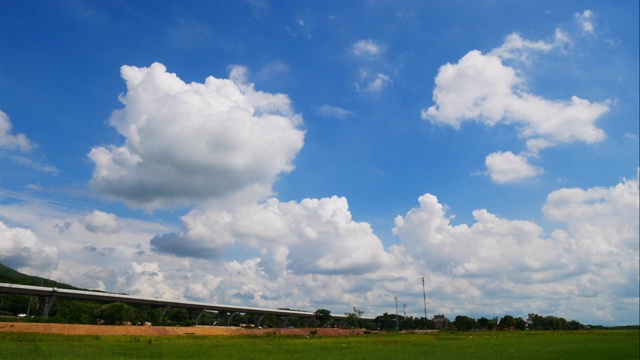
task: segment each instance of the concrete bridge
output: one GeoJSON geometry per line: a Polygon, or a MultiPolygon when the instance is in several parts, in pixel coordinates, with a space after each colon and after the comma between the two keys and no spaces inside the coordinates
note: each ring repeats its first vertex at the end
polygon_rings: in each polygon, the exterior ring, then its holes
{"type": "MultiPolygon", "coordinates": [[[[47,317],[56,298],[62,298],[103,302],[120,302],[128,304],[149,305],[164,308],[160,320],[164,317],[169,308],[186,308],[191,318],[197,322],[205,311],[217,312],[225,325],[229,326],[232,317],[236,314],[246,314],[251,316],[256,327],[260,327],[262,319],[267,315],[273,315],[280,319],[282,327],[286,327],[289,319],[293,317],[299,318],[308,327],[311,320],[315,318],[315,314],[311,312],[250,307],[230,305],[213,304],[197,302],[161,299],[92,291],[78,290],[14,284],[0,283],[0,294],[34,296],[39,298],[39,308],[43,309],[42,315],[47,317]]],[[[346,319],[345,315],[332,315],[333,320],[342,321],[346,319]]],[[[373,318],[360,317],[361,320],[372,321],[373,318]]]]}

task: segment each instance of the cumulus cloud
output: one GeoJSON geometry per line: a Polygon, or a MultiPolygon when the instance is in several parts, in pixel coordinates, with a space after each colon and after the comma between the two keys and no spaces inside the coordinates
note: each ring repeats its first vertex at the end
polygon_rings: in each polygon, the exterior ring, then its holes
{"type": "Polygon", "coordinates": [[[185,230],[178,234],[168,234],[156,236],[151,242],[157,252],[194,257],[220,257],[226,251],[230,251],[234,248],[250,249],[264,258],[262,265],[268,272],[282,274],[290,271],[299,274],[368,273],[387,263],[389,258],[382,245],[369,224],[356,222],[352,220],[346,199],[335,197],[316,199],[306,199],[300,202],[282,202],[273,198],[262,204],[249,206],[235,212],[209,210],[205,211],[194,211],[183,217],[185,230]]]}
{"type": "Polygon", "coordinates": [[[160,229],[149,224],[138,224],[134,233],[132,219],[118,218],[122,230],[116,237],[88,231],[76,221],[61,234],[52,224],[67,223],[61,213],[0,204],[0,216],[7,218],[18,216],[29,220],[32,229],[3,227],[0,231],[0,262],[18,253],[22,239],[46,238],[59,249],[60,264],[50,277],[86,287],[168,299],[184,298],[201,301],[264,307],[287,307],[306,310],[326,308],[337,314],[357,306],[373,316],[392,311],[394,295],[407,304],[411,314],[420,316],[422,312],[421,277],[425,277],[429,312],[483,316],[510,314],[521,316],[531,312],[573,318],[586,323],[621,324],[638,315],[638,197],[637,173],[635,178],[622,180],[615,186],[559,189],[549,194],[543,208],[545,227],[535,222],[498,216],[487,209],[474,210],[472,222],[455,224],[446,206],[432,194],[419,197],[419,205],[395,219],[393,233],[397,238],[396,244],[385,249],[369,224],[353,220],[346,199],[337,197],[287,202],[271,199],[261,203],[226,210],[200,209],[192,211],[183,217],[183,230],[160,229]],[[7,241],[6,228],[20,235],[8,235],[18,240],[7,241]],[[139,239],[153,239],[138,244],[139,239]]]}
{"type": "Polygon", "coordinates": [[[421,118],[434,124],[450,126],[458,130],[465,121],[479,122],[489,126],[494,126],[499,124],[512,125],[517,128],[519,137],[525,141],[527,151],[515,156],[512,152],[500,152],[488,155],[486,159],[487,171],[494,182],[501,183],[511,182],[538,175],[543,171],[528,164],[528,157],[537,157],[542,149],[579,141],[591,144],[602,141],[606,136],[604,131],[596,126],[596,122],[601,116],[609,111],[610,100],[594,102],[574,96],[567,100],[548,99],[528,92],[522,71],[503,63],[508,60],[517,60],[527,62],[529,55],[536,52],[546,53],[555,48],[561,48],[570,41],[567,33],[557,28],[553,42],[526,40],[516,33],[510,34],[502,45],[486,54],[476,50],[470,51],[456,63],[449,63],[441,66],[435,79],[433,94],[434,105],[422,110],[421,118]]]}
{"type": "Polygon", "coordinates": [[[334,106],[327,104],[323,104],[317,108],[316,113],[317,115],[330,118],[345,119],[349,117],[354,115],[354,113],[340,107],[334,106]]]}
{"type": "Polygon", "coordinates": [[[382,53],[382,46],[370,39],[365,40],[361,40],[353,44],[351,48],[353,53],[357,56],[376,56],[382,53]]]}
{"type": "Polygon", "coordinates": [[[393,233],[401,239],[401,243],[394,253],[403,254],[405,263],[417,263],[418,268],[425,269],[432,284],[436,284],[442,306],[451,310],[461,307],[466,313],[500,304],[506,311],[554,313],[571,317],[591,313],[595,321],[624,323],[638,314],[639,268],[638,220],[639,204],[638,179],[624,179],[615,186],[607,187],[560,189],[550,193],[542,210],[547,218],[560,225],[547,236],[542,227],[530,221],[504,219],[484,209],[473,211],[475,224],[453,225],[444,207],[434,195],[426,194],[418,199],[420,206],[396,218],[393,233]],[[473,297],[474,303],[464,303],[464,297],[473,297]],[[562,299],[566,299],[567,305],[562,305],[562,299]]]}
{"type": "Polygon", "coordinates": [[[25,228],[7,226],[4,222],[0,221],[0,261],[8,266],[19,269],[25,269],[44,271],[53,267],[57,262],[58,250],[41,242],[33,231],[25,228]]]}
{"type": "Polygon", "coordinates": [[[534,223],[525,221],[502,219],[484,209],[472,212],[476,223],[470,227],[466,225],[452,225],[443,205],[432,194],[425,194],[419,198],[420,207],[411,210],[404,217],[400,216],[396,217],[393,233],[400,237],[409,254],[416,258],[422,258],[425,266],[433,271],[458,276],[491,276],[505,273],[509,277],[526,277],[530,279],[543,276],[552,276],[552,271],[564,262],[559,255],[561,247],[544,240],[542,228],[534,223]]]}
{"type": "Polygon", "coordinates": [[[542,170],[530,164],[527,157],[520,155],[516,155],[509,151],[505,152],[496,152],[488,155],[485,160],[485,164],[488,170],[489,175],[493,182],[498,183],[507,183],[518,182],[530,177],[534,177],[540,174],[542,170]]]}
{"type": "MultiPolygon", "coordinates": [[[[620,308],[635,307],[637,319],[638,295],[640,288],[639,240],[640,236],[638,217],[640,211],[638,178],[624,179],[614,187],[596,187],[587,189],[573,188],[556,190],[549,195],[543,209],[544,214],[550,219],[564,226],[551,234],[554,241],[563,242],[569,246],[574,261],[581,264],[585,270],[579,291],[598,297],[601,303],[619,304],[620,308]]],[[[602,318],[612,319],[611,308],[602,311],[602,318]]]]}
{"type": "Polygon", "coordinates": [[[132,262],[130,271],[123,277],[119,281],[118,288],[125,289],[132,295],[175,300],[183,298],[181,293],[171,288],[164,283],[164,278],[158,264],[154,262],[144,262],[142,263],[132,262]]]}
{"type": "Polygon", "coordinates": [[[118,222],[115,214],[106,213],[95,209],[92,213],[84,217],[80,221],[84,226],[87,231],[98,233],[109,234],[114,234],[119,232],[121,228],[118,222]]]}
{"type": "Polygon", "coordinates": [[[520,136],[528,141],[529,151],[538,152],[541,148],[576,141],[594,143],[603,140],[605,136],[604,131],[595,126],[595,121],[610,109],[607,102],[594,103],[573,95],[570,101],[550,100],[525,92],[522,86],[523,82],[514,68],[504,65],[498,56],[485,55],[475,49],[465,55],[457,64],[446,64],[441,67],[435,81],[436,85],[433,94],[435,104],[422,112],[422,118],[436,124],[449,125],[458,129],[463,121],[476,121],[491,126],[501,123],[518,125],[520,136]]]}
{"type": "Polygon", "coordinates": [[[304,139],[301,116],[295,114],[287,95],[267,93],[255,90],[253,84],[246,83],[246,69],[233,66],[229,79],[207,78],[204,83],[185,83],[176,74],[168,73],[163,64],[155,63],[147,68],[122,66],[121,74],[127,85],[127,92],[119,98],[125,108],[114,111],[108,122],[125,138],[124,144],[93,148],[88,156],[96,165],[90,185],[104,194],[121,199],[133,206],[151,209],[167,207],[208,199],[218,199],[245,194],[254,198],[262,198],[272,193],[271,186],[279,174],[293,170],[293,160],[303,145],[304,139]]]}
{"type": "Polygon", "coordinates": [[[23,134],[17,134],[15,135],[11,134],[12,130],[12,125],[9,120],[9,116],[5,113],[0,110],[0,149],[17,150],[25,152],[32,150],[33,145],[29,139],[23,134]]]}
{"type": "MultiPolygon", "coordinates": [[[[638,188],[638,177],[634,179],[624,179],[618,184],[612,188],[598,187],[585,190],[578,188],[566,188],[555,191],[548,195],[543,211],[549,219],[565,224],[568,232],[575,237],[577,251],[607,250],[616,249],[625,253],[625,249],[636,251],[636,256],[639,248],[638,236],[639,232],[638,214],[640,194],[638,188]]],[[[567,234],[564,230],[555,234],[562,237],[567,234]]]]}

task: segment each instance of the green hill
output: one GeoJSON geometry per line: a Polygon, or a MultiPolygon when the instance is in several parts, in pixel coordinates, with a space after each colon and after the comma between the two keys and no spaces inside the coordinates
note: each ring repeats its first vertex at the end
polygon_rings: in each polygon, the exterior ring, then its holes
{"type": "Polygon", "coordinates": [[[1,263],[0,264],[0,282],[5,283],[36,286],[53,287],[68,289],[79,290],[84,290],[79,288],[63,283],[39,277],[27,275],[19,272],[1,263]]]}

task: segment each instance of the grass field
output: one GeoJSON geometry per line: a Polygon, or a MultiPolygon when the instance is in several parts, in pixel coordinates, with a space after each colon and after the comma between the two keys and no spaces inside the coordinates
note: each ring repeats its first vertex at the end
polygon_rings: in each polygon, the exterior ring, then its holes
{"type": "Polygon", "coordinates": [[[469,332],[426,334],[381,333],[348,337],[297,337],[293,336],[191,337],[73,336],[18,333],[0,333],[0,359],[207,359],[432,359],[640,359],[640,332],[636,330],[604,331],[540,332],[469,332]]]}

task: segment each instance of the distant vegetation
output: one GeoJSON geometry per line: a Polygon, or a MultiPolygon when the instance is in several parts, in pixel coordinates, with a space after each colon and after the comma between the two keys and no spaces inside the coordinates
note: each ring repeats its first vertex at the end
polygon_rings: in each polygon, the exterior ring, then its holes
{"type": "MultiPolygon", "coordinates": [[[[21,321],[81,324],[123,324],[127,323],[136,324],[151,323],[155,325],[188,326],[207,324],[223,325],[218,313],[206,312],[202,314],[197,325],[187,308],[169,308],[163,317],[163,308],[141,305],[131,305],[119,302],[106,304],[92,301],[57,299],[54,303],[47,318],[43,317],[38,297],[8,295],[0,294],[0,321],[16,321],[18,315],[22,315],[21,321]]],[[[446,318],[441,328],[445,330],[467,331],[474,330],[558,330],[607,329],[602,326],[584,325],[575,320],[567,320],[561,317],[540,315],[532,313],[525,318],[507,315],[490,319],[483,317],[476,319],[461,315],[450,321],[446,318]]],[[[354,307],[352,312],[344,314],[348,317],[342,326],[365,328],[377,330],[435,329],[436,325],[432,319],[398,316],[386,313],[376,317],[373,322],[361,320],[363,312],[354,307]]],[[[84,290],[70,285],[43,278],[23,274],[0,263],[0,282],[16,284],[84,290]]],[[[312,327],[333,326],[330,310],[320,309],[315,312],[315,317],[308,325],[312,327]]],[[[230,324],[236,326],[253,323],[251,316],[246,314],[236,314],[231,319],[230,324]]],[[[263,317],[261,325],[266,328],[272,328],[281,326],[279,319],[272,315],[263,317]]],[[[290,318],[286,326],[303,327],[307,323],[296,318],[290,318]]],[[[638,325],[617,327],[612,329],[638,329],[638,325]]]]}

